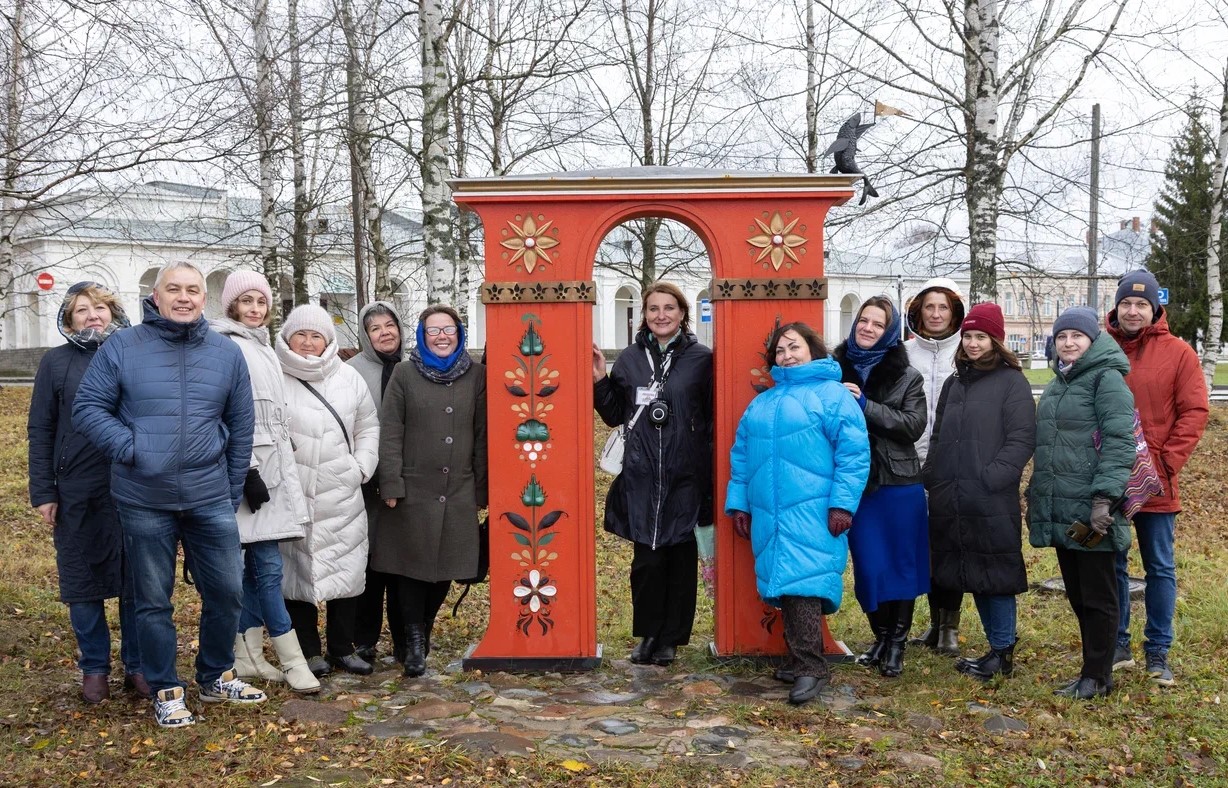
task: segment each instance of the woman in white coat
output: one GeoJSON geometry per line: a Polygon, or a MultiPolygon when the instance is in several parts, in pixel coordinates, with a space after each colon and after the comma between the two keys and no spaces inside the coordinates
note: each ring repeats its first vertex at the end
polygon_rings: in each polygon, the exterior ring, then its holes
{"type": "Polygon", "coordinates": [[[211,321],[211,328],[233,340],[242,350],[251,378],[255,416],[252,461],[244,487],[244,499],[236,515],[244,551],[243,606],[235,642],[235,670],[239,677],[288,682],[293,690],[306,693],[319,692],[320,683],[307,666],[282,595],[283,565],[278,543],[304,538],[308,512],[297,472],[289,430],[289,412],[283,376],[266,327],[270,317],[271,291],[266,279],[256,272],[240,271],[228,275],[221,298],[225,316],[211,321]],[[269,664],[263,656],[263,632],[267,626],[281,669],[269,664]]]}
{"type": "Polygon", "coordinates": [[[301,305],[290,313],[276,341],[276,351],[284,373],[287,397],[293,416],[291,423],[295,459],[311,517],[305,539],[281,544],[285,568],[282,592],[300,642],[314,673],[322,676],[331,666],[362,675],[371,674],[372,666],[357,654],[354,641],[358,596],[364,591],[368,549],[368,527],[361,485],[370,479],[378,464],[379,420],[368,386],[358,372],[340,360],[331,317],[318,305],[301,305]],[[324,660],[317,622],[318,602],[326,602],[326,632],[328,655],[324,660]]]}

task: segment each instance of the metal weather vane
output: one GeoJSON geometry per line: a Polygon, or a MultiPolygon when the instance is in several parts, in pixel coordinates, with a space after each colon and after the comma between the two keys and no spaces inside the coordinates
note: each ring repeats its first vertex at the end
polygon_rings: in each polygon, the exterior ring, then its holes
{"type": "MultiPolygon", "coordinates": [[[[835,166],[831,169],[830,173],[861,175],[863,179],[863,195],[858,205],[864,205],[868,198],[879,196],[877,190],[872,185],[868,176],[861,170],[856,161],[857,147],[859,138],[876,124],[874,122],[861,124],[861,113],[855,113],[846,120],[837,133],[836,138],[823,155],[834,155],[835,166]]],[[[874,118],[896,115],[904,117],[912,117],[903,111],[876,100],[875,105],[874,118]]]]}

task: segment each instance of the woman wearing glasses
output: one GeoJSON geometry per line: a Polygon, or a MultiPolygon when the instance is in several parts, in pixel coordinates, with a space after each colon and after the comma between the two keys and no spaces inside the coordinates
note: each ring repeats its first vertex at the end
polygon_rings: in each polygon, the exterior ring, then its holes
{"type": "Polygon", "coordinates": [[[405,676],[422,676],[434,621],[453,580],[469,578],[477,574],[479,547],[478,510],[487,506],[486,384],[483,365],[472,361],[466,349],[465,331],[458,314],[450,306],[430,306],[419,316],[416,347],[409,351],[407,360],[394,368],[381,404],[380,492],[390,510],[376,520],[372,536],[371,570],[394,575],[406,631],[405,676]]]}

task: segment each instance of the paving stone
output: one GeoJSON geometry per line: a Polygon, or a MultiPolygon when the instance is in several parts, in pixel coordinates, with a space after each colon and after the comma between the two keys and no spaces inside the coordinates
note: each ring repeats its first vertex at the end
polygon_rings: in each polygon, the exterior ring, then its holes
{"type": "Polygon", "coordinates": [[[600,749],[588,751],[588,760],[596,763],[613,762],[653,768],[659,765],[659,759],[641,752],[632,750],[600,749]]]}
{"type": "Polygon", "coordinates": [[[805,769],[811,766],[810,761],[805,758],[794,756],[775,756],[770,760],[771,765],[781,768],[805,769]]]}
{"type": "Polygon", "coordinates": [[[729,738],[747,739],[751,737],[751,733],[745,730],[739,728],[726,725],[722,725],[711,728],[711,733],[718,736],[729,738]]]}
{"type": "Polygon", "coordinates": [[[597,741],[591,737],[574,733],[565,733],[552,740],[559,744],[570,747],[574,747],[584,749],[590,749],[597,745],[597,741]]]}
{"type": "Polygon", "coordinates": [[[537,708],[535,705],[527,700],[516,698],[509,698],[501,695],[496,697],[491,701],[490,706],[494,708],[500,708],[511,709],[520,712],[528,712],[537,708]]]}
{"type": "Polygon", "coordinates": [[[753,759],[747,754],[743,752],[732,751],[717,755],[714,757],[704,759],[705,764],[714,766],[725,769],[746,769],[754,764],[753,759]]]}
{"type": "Polygon", "coordinates": [[[458,683],[453,686],[471,696],[476,696],[485,692],[491,692],[492,688],[490,684],[480,681],[467,681],[458,683]]]}
{"type": "Polygon", "coordinates": [[[417,739],[422,737],[431,731],[429,727],[420,723],[398,717],[387,721],[375,723],[363,726],[364,733],[372,737],[380,740],[395,738],[417,739]]]}
{"type": "Polygon", "coordinates": [[[477,755],[502,756],[524,756],[534,751],[537,747],[532,740],[514,735],[495,732],[478,732],[453,735],[447,739],[448,744],[460,748],[477,755]]]}
{"type": "Polygon", "coordinates": [[[401,711],[401,715],[408,718],[418,720],[432,720],[465,715],[470,712],[471,706],[467,703],[452,702],[439,700],[430,700],[407,707],[401,711]]]}
{"type": "Polygon", "coordinates": [[[772,691],[775,688],[770,688],[748,681],[738,681],[729,686],[728,691],[730,695],[749,697],[758,697],[772,691]]]}
{"type": "Polygon", "coordinates": [[[603,742],[606,747],[616,747],[624,749],[631,749],[644,750],[660,748],[662,741],[660,737],[650,735],[642,733],[634,733],[632,734],[615,736],[603,742]]]}
{"type": "Polygon", "coordinates": [[[702,680],[687,684],[682,687],[681,691],[684,696],[691,697],[713,697],[722,695],[726,691],[717,682],[709,680],[702,680]]]}
{"type": "Polygon", "coordinates": [[[283,704],[279,712],[280,716],[289,722],[312,725],[337,726],[345,724],[349,718],[349,710],[316,701],[297,699],[292,699],[283,704]]]}
{"type": "Polygon", "coordinates": [[[942,721],[934,717],[914,712],[909,712],[906,716],[905,722],[911,727],[917,730],[925,732],[940,732],[945,729],[942,721]]]}
{"type": "Polygon", "coordinates": [[[715,716],[696,718],[686,720],[685,727],[693,729],[709,729],[721,726],[729,725],[731,721],[729,717],[719,715],[715,716]]]}
{"type": "Polygon", "coordinates": [[[850,711],[857,707],[858,701],[852,694],[839,691],[833,691],[830,687],[820,692],[818,698],[819,702],[827,709],[833,713],[842,714],[850,711]]]}
{"type": "Polygon", "coordinates": [[[864,759],[853,756],[842,756],[834,759],[833,763],[841,769],[845,771],[857,771],[864,767],[866,763],[864,759]]]}
{"type": "Polygon", "coordinates": [[[895,743],[897,739],[896,735],[890,732],[875,728],[864,726],[852,726],[849,730],[849,734],[854,738],[860,740],[867,740],[871,742],[876,742],[885,740],[891,743],[895,743]]]}
{"type": "Polygon", "coordinates": [[[577,702],[604,706],[628,704],[645,697],[643,692],[612,692],[600,690],[582,693],[577,702]]]}
{"type": "Polygon", "coordinates": [[[941,772],[943,767],[941,760],[935,757],[919,753],[904,751],[894,751],[886,753],[887,758],[910,770],[929,770],[941,772]]]}
{"type": "Polygon", "coordinates": [[[538,720],[565,720],[573,718],[575,710],[574,708],[556,704],[534,709],[526,715],[531,719],[538,720]]]}
{"type": "Polygon", "coordinates": [[[691,742],[691,748],[695,753],[712,754],[721,753],[737,749],[745,740],[707,733],[695,736],[691,742]]]}
{"type": "Polygon", "coordinates": [[[592,723],[589,727],[612,736],[622,736],[633,733],[639,732],[639,727],[627,721],[618,719],[604,719],[592,723]]]}
{"type": "Polygon", "coordinates": [[[652,711],[668,713],[684,710],[687,707],[688,701],[682,698],[676,697],[650,697],[643,703],[643,708],[652,711]]]}
{"type": "Polygon", "coordinates": [[[503,690],[499,693],[502,697],[509,698],[514,698],[526,700],[532,700],[545,698],[549,697],[550,693],[540,690],[529,688],[511,688],[503,690]]]}
{"type": "Polygon", "coordinates": [[[975,714],[993,715],[999,713],[997,710],[989,706],[974,701],[967,704],[968,711],[975,714]]]}
{"type": "Polygon", "coordinates": [[[986,719],[983,723],[985,730],[991,733],[1005,733],[1012,732],[1027,731],[1029,726],[1024,722],[999,714],[994,714],[986,719]]]}

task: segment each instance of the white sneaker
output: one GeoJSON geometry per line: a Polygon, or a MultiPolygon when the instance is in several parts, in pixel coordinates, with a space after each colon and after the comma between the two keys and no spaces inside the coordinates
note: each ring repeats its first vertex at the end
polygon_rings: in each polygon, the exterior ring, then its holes
{"type": "Polygon", "coordinates": [[[187,709],[184,699],[184,689],[180,687],[171,687],[173,688],[157,691],[154,701],[154,712],[156,721],[159,726],[169,728],[185,727],[195,724],[197,718],[187,709]]]}
{"type": "Polygon", "coordinates": [[[209,703],[223,702],[246,703],[263,703],[267,698],[266,694],[262,691],[237,678],[233,670],[228,670],[210,684],[200,686],[198,692],[201,701],[209,703]]]}

